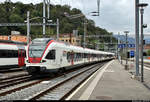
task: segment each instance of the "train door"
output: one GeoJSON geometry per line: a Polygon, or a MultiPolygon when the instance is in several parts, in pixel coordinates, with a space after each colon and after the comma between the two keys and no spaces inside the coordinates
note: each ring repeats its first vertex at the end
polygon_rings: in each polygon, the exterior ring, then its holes
{"type": "Polygon", "coordinates": [[[54,48],[56,49],[56,60],[55,65],[58,69],[59,68],[61,67],[62,57],[62,49],[58,48],[54,48]]]}
{"type": "Polygon", "coordinates": [[[18,63],[19,67],[21,67],[25,65],[25,50],[23,49],[19,49],[18,52],[18,63]]]}
{"type": "Polygon", "coordinates": [[[71,65],[74,65],[74,52],[72,50],[71,55],[71,65]]]}
{"type": "Polygon", "coordinates": [[[59,57],[58,65],[59,63],[59,67],[60,67],[64,66],[63,59],[63,50],[61,50],[63,49],[59,50],[58,55],[59,55],[58,59],[59,57]]]}
{"type": "Polygon", "coordinates": [[[48,68],[57,68],[58,67],[56,61],[57,63],[57,50],[56,49],[52,49],[50,50],[49,50],[46,56],[47,61],[48,65],[47,63],[48,68]]]}
{"type": "Polygon", "coordinates": [[[90,54],[88,54],[88,60],[90,63],[90,54]]]}

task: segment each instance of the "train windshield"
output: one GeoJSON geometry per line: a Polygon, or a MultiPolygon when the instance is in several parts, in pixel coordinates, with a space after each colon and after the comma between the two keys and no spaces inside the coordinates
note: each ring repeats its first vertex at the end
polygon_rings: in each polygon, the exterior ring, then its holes
{"type": "Polygon", "coordinates": [[[46,47],[49,41],[53,39],[43,38],[36,38],[38,39],[34,39],[30,45],[29,48],[29,57],[42,57],[42,53],[43,54],[46,47]]]}
{"type": "Polygon", "coordinates": [[[29,57],[42,57],[42,55],[46,47],[46,45],[37,45],[33,44],[35,45],[30,45],[29,48],[29,57]]]}

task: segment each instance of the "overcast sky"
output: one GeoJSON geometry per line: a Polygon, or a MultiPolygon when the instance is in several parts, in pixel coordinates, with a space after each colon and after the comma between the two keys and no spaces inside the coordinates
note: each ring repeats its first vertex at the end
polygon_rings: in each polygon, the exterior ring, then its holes
{"type": "MultiPolygon", "coordinates": [[[[78,8],[79,9],[89,18],[95,21],[96,25],[97,26],[98,26],[105,29],[109,32],[113,32],[114,34],[118,34],[118,33],[119,31],[122,35],[125,30],[129,30],[131,35],[135,33],[135,0],[101,0],[100,7],[100,16],[96,17],[97,16],[91,16],[87,13],[98,10],[97,9],[97,0],[51,0],[51,3],[54,4],[67,4],[74,8],[78,8]]],[[[150,34],[150,0],[140,0],[140,2],[144,2],[149,4],[149,6],[144,9],[144,23],[148,25],[148,28],[144,29],[144,33],[149,34],[150,34]]],[[[32,4],[38,3],[44,1],[42,0],[10,0],[13,2],[20,1],[24,3],[34,3],[32,4]]],[[[6,0],[0,0],[0,2],[4,2],[6,0]]]]}

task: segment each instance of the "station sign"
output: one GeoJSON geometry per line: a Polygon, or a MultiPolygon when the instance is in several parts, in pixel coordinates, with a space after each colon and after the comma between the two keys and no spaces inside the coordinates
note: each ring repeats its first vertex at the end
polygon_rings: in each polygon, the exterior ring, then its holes
{"type": "Polygon", "coordinates": [[[118,44],[118,48],[125,48],[126,45],[124,44],[118,44]]]}
{"type": "Polygon", "coordinates": [[[135,44],[128,44],[128,47],[131,48],[135,48],[135,44]]]}
{"type": "Polygon", "coordinates": [[[130,56],[133,57],[134,57],[135,53],[134,51],[130,51],[130,56]]]}
{"type": "MultiPolygon", "coordinates": [[[[126,44],[118,44],[118,48],[125,48],[126,46],[126,44]]],[[[135,44],[127,44],[128,48],[135,48],[135,44]]]]}

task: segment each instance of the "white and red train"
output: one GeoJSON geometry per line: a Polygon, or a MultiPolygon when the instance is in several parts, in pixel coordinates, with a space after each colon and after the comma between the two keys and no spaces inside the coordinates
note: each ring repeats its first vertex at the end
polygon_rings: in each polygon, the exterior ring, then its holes
{"type": "Polygon", "coordinates": [[[49,72],[61,70],[66,68],[70,68],[70,67],[87,63],[91,63],[97,61],[109,59],[114,58],[114,53],[112,53],[100,51],[84,48],[77,46],[75,46],[61,42],[56,41],[50,38],[36,38],[27,46],[26,57],[26,69],[29,73],[30,74],[39,73],[37,72],[51,71],[49,72]]]}
{"type": "Polygon", "coordinates": [[[10,68],[11,67],[16,67],[14,66],[18,67],[18,66],[20,67],[25,65],[25,60],[26,52],[25,48],[26,50],[26,44],[17,42],[11,41],[0,40],[0,68],[4,68],[6,67],[10,68]]]}

